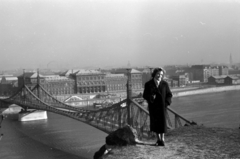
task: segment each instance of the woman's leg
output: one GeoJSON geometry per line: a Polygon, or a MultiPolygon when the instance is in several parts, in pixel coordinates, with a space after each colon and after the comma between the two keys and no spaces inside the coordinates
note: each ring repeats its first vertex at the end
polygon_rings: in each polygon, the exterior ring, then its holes
{"type": "Polygon", "coordinates": [[[161,141],[165,141],[164,134],[165,133],[161,133],[160,136],[161,141]]]}
{"type": "Polygon", "coordinates": [[[161,141],[161,135],[158,133],[156,133],[157,137],[157,141],[161,141]]]}
{"type": "Polygon", "coordinates": [[[156,133],[157,135],[157,139],[156,146],[165,146],[164,139],[164,133],[156,133]]]}
{"type": "Polygon", "coordinates": [[[162,146],[165,146],[165,142],[164,139],[165,141],[164,137],[164,133],[161,133],[160,136],[160,144],[158,145],[162,146]]]}

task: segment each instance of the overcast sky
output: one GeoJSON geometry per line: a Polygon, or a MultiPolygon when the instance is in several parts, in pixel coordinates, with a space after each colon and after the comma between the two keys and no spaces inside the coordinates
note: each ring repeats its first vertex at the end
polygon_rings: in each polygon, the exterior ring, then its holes
{"type": "Polygon", "coordinates": [[[109,66],[114,67],[127,66],[128,62],[133,66],[160,66],[170,64],[194,64],[217,63],[229,63],[229,57],[231,53],[234,62],[240,62],[240,0],[167,0],[166,1],[160,0],[0,0],[0,70],[26,68],[82,68],[90,66],[104,68],[109,66]]]}

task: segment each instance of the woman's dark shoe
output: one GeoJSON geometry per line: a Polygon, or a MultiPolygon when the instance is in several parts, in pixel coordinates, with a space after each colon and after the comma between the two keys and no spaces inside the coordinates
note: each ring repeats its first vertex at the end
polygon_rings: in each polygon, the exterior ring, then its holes
{"type": "Polygon", "coordinates": [[[158,140],[155,144],[155,146],[165,146],[165,145],[164,141],[158,140]]]}
{"type": "Polygon", "coordinates": [[[165,146],[165,142],[163,141],[161,141],[161,146],[165,146]]]}
{"type": "Polygon", "coordinates": [[[160,140],[162,141],[159,140],[158,142],[158,146],[165,146],[165,145],[164,141],[160,140]]]}
{"type": "Polygon", "coordinates": [[[159,141],[161,140],[157,140],[157,142],[153,145],[158,146],[159,146],[159,141]]]}

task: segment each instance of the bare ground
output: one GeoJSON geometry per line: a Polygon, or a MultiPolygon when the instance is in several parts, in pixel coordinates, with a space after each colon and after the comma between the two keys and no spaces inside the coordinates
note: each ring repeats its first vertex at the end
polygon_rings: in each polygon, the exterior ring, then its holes
{"type": "Polygon", "coordinates": [[[102,158],[104,159],[216,159],[240,159],[240,129],[220,128],[209,128],[202,126],[190,126],[180,128],[170,131],[166,134],[165,141],[166,144],[164,148],[150,145],[156,142],[154,141],[148,141],[141,145],[121,147],[115,148],[102,158]]]}

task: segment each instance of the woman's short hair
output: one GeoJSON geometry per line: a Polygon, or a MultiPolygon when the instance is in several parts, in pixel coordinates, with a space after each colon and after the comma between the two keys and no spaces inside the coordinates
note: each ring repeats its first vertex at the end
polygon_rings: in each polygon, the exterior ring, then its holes
{"type": "Polygon", "coordinates": [[[165,70],[163,68],[159,67],[157,68],[155,68],[152,73],[152,78],[154,78],[157,73],[163,71],[164,75],[165,74],[165,70]]]}

